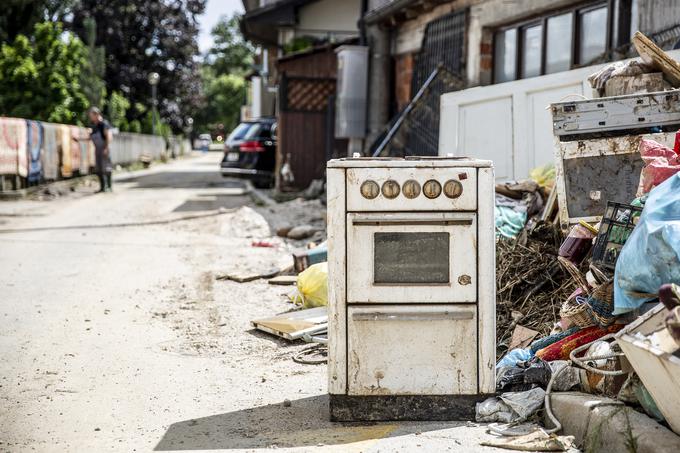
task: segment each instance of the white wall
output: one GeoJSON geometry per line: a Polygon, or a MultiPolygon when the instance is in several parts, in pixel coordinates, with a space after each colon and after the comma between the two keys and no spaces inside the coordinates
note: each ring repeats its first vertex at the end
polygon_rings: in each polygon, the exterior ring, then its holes
{"type": "Polygon", "coordinates": [[[358,33],[358,22],[361,12],[361,0],[320,0],[301,7],[298,12],[298,24],[296,28],[304,30],[330,30],[356,32],[358,33]]]}

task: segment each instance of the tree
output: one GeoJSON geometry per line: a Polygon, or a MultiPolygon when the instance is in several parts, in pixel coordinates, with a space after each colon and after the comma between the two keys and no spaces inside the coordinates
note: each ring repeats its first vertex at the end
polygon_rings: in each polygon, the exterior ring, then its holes
{"type": "Polygon", "coordinates": [[[253,66],[253,56],[254,50],[251,44],[244,40],[239,27],[240,15],[235,14],[229,18],[223,16],[210,33],[213,37],[214,43],[208,54],[207,62],[214,70],[218,75],[225,74],[231,74],[244,75],[253,66]]]}
{"type": "Polygon", "coordinates": [[[36,24],[45,21],[53,21],[51,22],[63,21],[64,16],[68,14],[70,9],[77,0],[3,0],[0,9],[0,42],[13,42],[19,34],[29,36],[33,31],[36,24]]]}
{"type": "MultiPolygon", "coordinates": [[[[198,32],[196,16],[204,12],[205,0],[138,0],[134,2],[127,0],[81,0],[73,7],[69,25],[83,39],[87,33],[86,22],[89,17],[97,23],[95,45],[104,47],[106,52],[106,64],[105,81],[109,91],[119,91],[133,103],[151,104],[151,93],[147,78],[150,72],[159,72],[161,82],[158,86],[159,109],[161,117],[176,130],[183,129],[186,118],[195,114],[201,103],[201,87],[198,64],[195,58],[199,54],[196,39],[198,32]]],[[[144,113],[139,114],[135,108],[127,111],[127,121],[142,121],[144,113]]]]}
{"type": "Polygon", "coordinates": [[[126,114],[131,105],[129,100],[125,98],[122,94],[114,90],[109,97],[106,104],[106,112],[108,120],[111,125],[123,131],[127,131],[129,129],[126,114]]]}
{"type": "Polygon", "coordinates": [[[196,131],[207,130],[213,132],[228,133],[237,126],[240,116],[240,107],[244,104],[246,96],[245,80],[241,77],[233,74],[215,75],[215,71],[210,67],[204,67],[202,72],[203,88],[206,100],[206,106],[195,116],[196,131]]]}
{"type": "Polygon", "coordinates": [[[85,37],[85,42],[87,46],[87,63],[83,69],[80,80],[84,93],[88,100],[91,106],[103,107],[103,102],[106,95],[106,90],[105,83],[103,79],[105,75],[105,51],[103,47],[95,45],[96,39],[96,23],[94,19],[88,18],[84,23],[86,32],[85,37]]]}
{"type": "Polygon", "coordinates": [[[0,114],[70,124],[78,124],[82,114],[88,108],[88,101],[80,84],[81,75],[87,64],[87,51],[81,40],[69,33],[64,33],[60,23],[45,22],[36,24],[32,38],[18,34],[12,44],[4,43],[0,48],[0,114]]]}

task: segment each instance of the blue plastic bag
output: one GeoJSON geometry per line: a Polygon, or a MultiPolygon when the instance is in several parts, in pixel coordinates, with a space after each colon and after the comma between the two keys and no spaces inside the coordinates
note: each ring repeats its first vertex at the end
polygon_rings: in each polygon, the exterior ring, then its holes
{"type": "Polygon", "coordinates": [[[615,314],[622,314],[633,310],[655,297],[645,297],[644,293],[657,294],[660,286],[665,283],[680,283],[680,172],[669,178],[651,191],[637,225],[621,250],[616,266],[614,284],[615,314]]]}
{"type": "Polygon", "coordinates": [[[530,359],[534,356],[529,349],[523,349],[517,348],[510,351],[497,363],[496,368],[497,370],[503,367],[508,367],[515,366],[519,362],[525,361],[530,359]]]}

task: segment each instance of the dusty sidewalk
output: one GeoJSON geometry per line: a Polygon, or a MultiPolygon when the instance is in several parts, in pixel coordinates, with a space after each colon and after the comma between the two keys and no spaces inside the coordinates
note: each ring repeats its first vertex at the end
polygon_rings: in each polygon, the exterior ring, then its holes
{"type": "MultiPolygon", "coordinates": [[[[249,320],[290,309],[283,295],[289,288],[271,286],[261,280],[243,284],[214,279],[218,274],[246,267],[259,269],[290,261],[290,247],[270,234],[282,221],[282,213],[253,205],[239,181],[223,179],[217,172],[217,153],[156,168],[140,177],[117,183],[114,194],[92,195],[93,187],[81,187],[73,194],[50,201],[0,202],[0,349],[4,352],[0,371],[0,451],[52,451],[255,450],[276,447],[299,451],[307,450],[358,451],[491,451],[478,445],[485,428],[462,423],[332,424],[327,421],[326,367],[295,364],[290,357],[304,345],[290,345],[251,330],[249,320]],[[279,248],[252,248],[252,240],[278,240],[279,248]]],[[[321,222],[322,207],[306,210],[310,222],[321,222]]]]}

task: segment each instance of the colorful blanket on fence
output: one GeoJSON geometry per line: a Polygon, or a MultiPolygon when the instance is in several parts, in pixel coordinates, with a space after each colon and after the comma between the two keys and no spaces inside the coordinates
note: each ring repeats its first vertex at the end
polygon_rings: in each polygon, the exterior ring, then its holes
{"type": "Polygon", "coordinates": [[[71,167],[72,171],[76,171],[80,173],[81,161],[81,150],[79,142],[79,138],[80,132],[78,126],[68,126],[70,133],[70,141],[71,163],[71,167]]]}
{"type": "Polygon", "coordinates": [[[41,158],[43,173],[43,177],[47,180],[55,180],[59,177],[60,154],[60,125],[49,123],[42,123],[43,129],[43,149],[41,154],[41,158]]]}
{"type": "Polygon", "coordinates": [[[80,148],[80,174],[84,175],[89,173],[90,168],[94,166],[93,152],[90,154],[90,147],[94,148],[93,147],[89,132],[86,128],[80,127],[78,129],[78,144],[80,148]]]}
{"type": "Polygon", "coordinates": [[[561,360],[569,360],[569,356],[572,351],[578,347],[596,340],[610,333],[615,333],[625,326],[622,324],[615,324],[603,328],[595,326],[582,329],[571,335],[551,345],[537,351],[536,356],[546,361],[561,360]]]}
{"type": "Polygon", "coordinates": [[[38,183],[42,178],[42,170],[41,153],[43,146],[43,128],[41,123],[37,121],[26,120],[27,126],[27,148],[29,164],[28,165],[28,174],[27,178],[29,183],[38,183]]]}
{"type": "Polygon", "coordinates": [[[71,133],[70,126],[64,125],[59,125],[60,162],[61,164],[61,177],[72,177],[73,171],[71,145],[71,133]]]}
{"type": "Polygon", "coordinates": [[[26,120],[13,118],[0,118],[0,174],[18,175],[22,177],[26,177],[28,173],[27,138],[27,131],[26,120]]]}

